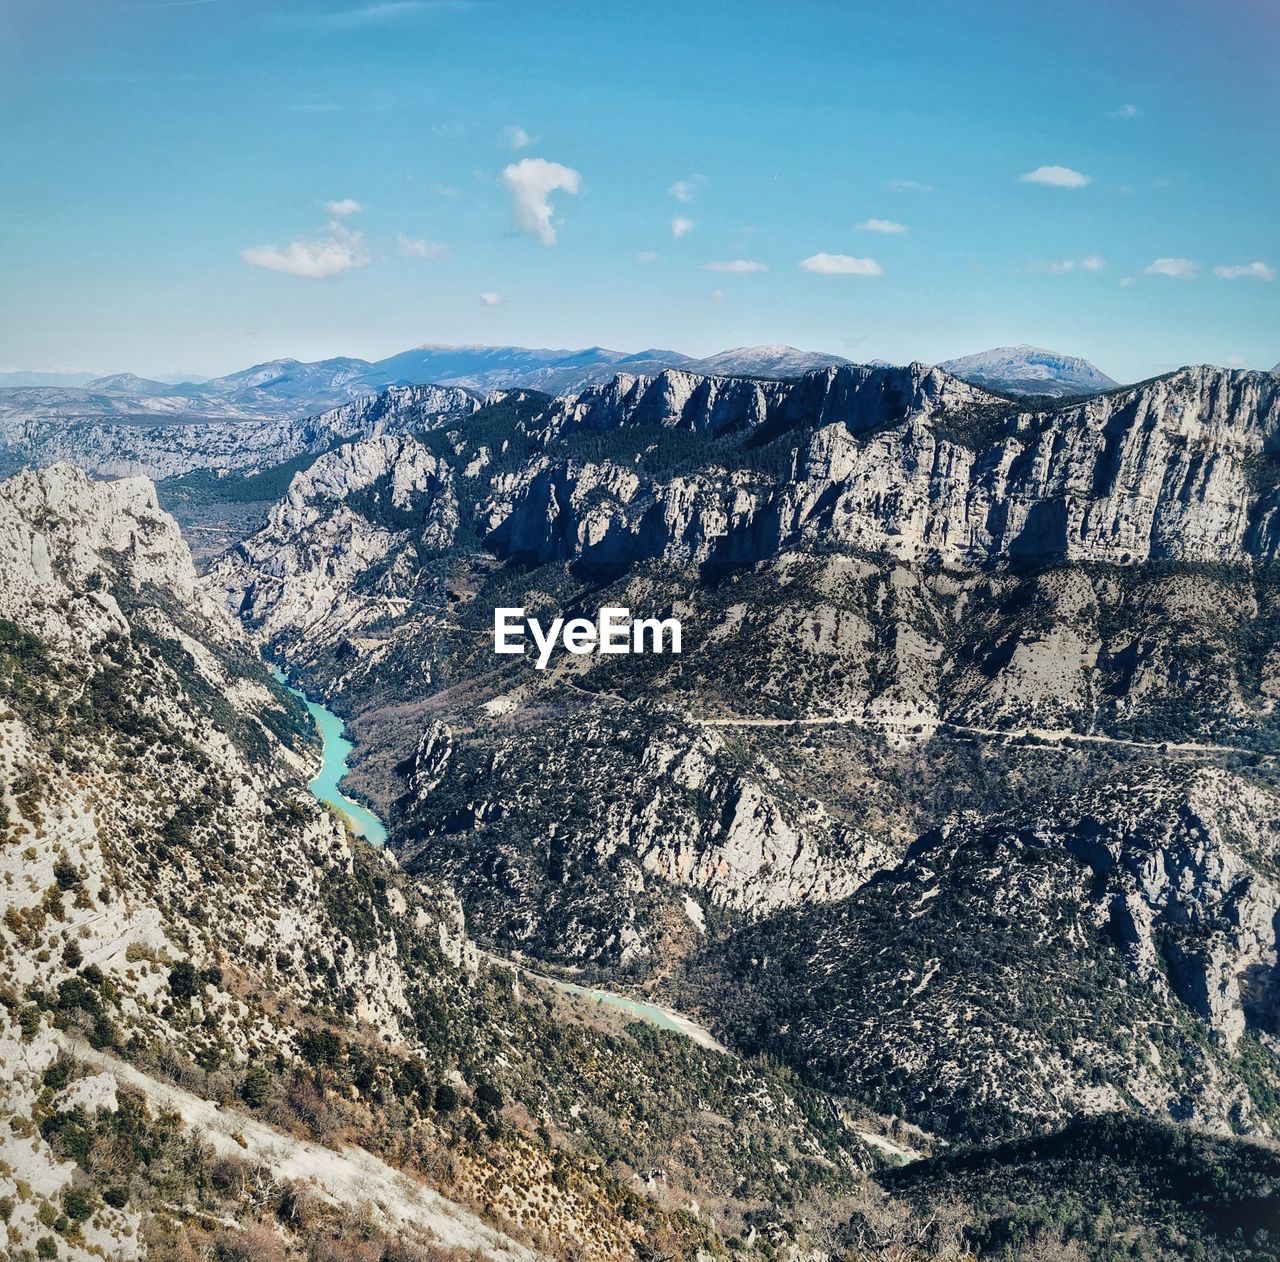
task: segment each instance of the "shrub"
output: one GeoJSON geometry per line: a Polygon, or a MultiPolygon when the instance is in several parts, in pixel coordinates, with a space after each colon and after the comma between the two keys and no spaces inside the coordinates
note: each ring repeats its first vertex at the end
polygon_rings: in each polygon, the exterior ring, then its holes
{"type": "Polygon", "coordinates": [[[171,967],[168,982],[170,992],[176,1000],[189,1002],[197,993],[198,988],[201,988],[197,971],[190,961],[183,960],[176,963],[171,967]]]}
{"type": "Polygon", "coordinates": [[[270,1071],[260,1063],[253,1063],[247,1069],[240,1085],[239,1094],[250,1108],[260,1108],[270,1097],[272,1086],[272,1077],[270,1071]]]}
{"type": "Polygon", "coordinates": [[[299,1053],[307,1063],[313,1066],[336,1066],[341,1058],[342,1045],[338,1037],[329,1030],[306,1030],[298,1035],[297,1044],[299,1053]]]}
{"type": "Polygon", "coordinates": [[[214,1255],[218,1262],[284,1262],[285,1255],[280,1238],[275,1232],[262,1225],[251,1225],[236,1233],[221,1236],[215,1244],[214,1255]]]}
{"type": "Polygon", "coordinates": [[[53,874],[58,887],[63,891],[69,891],[81,882],[82,878],[80,870],[64,856],[60,856],[53,866],[53,874]]]}
{"type": "Polygon", "coordinates": [[[36,1254],[39,1259],[46,1260],[55,1259],[58,1255],[58,1248],[55,1239],[50,1236],[41,1236],[36,1243],[36,1254]]]}
{"type": "Polygon", "coordinates": [[[482,1081],[475,1087],[475,1097],[477,1102],[482,1108],[496,1111],[502,1109],[504,1102],[503,1095],[499,1089],[487,1081],[482,1081]]]}
{"type": "Polygon", "coordinates": [[[434,1106],[437,1111],[443,1113],[449,1113],[457,1108],[459,1101],[458,1093],[455,1087],[448,1083],[442,1083],[436,1089],[434,1099],[434,1106]]]}

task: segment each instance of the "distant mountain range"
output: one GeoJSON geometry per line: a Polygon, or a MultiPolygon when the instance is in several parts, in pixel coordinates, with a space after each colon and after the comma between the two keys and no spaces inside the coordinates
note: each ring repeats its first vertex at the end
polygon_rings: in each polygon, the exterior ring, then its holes
{"type": "Polygon", "coordinates": [[[231,374],[199,382],[168,383],[125,372],[86,380],[52,374],[13,374],[0,378],[0,415],[77,417],[243,419],[265,417],[305,417],[396,386],[442,383],[485,391],[521,387],[557,394],[575,393],[619,375],[651,376],[672,367],[703,375],[793,377],[815,369],[850,362],[839,357],[776,345],[728,350],[702,360],[661,348],[630,353],[595,347],[577,350],[510,347],[425,345],[377,361],[340,357],[313,362],[284,359],[268,361],[231,374]]]}
{"type": "MultiPolygon", "coordinates": [[[[312,362],[279,358],[210,380],[174,383],[123,373],[87,379],[77,374],[12,373],[0,375],[0,418],[114,418],[130,420],[301,418],[401,385],[436,384],[464,386],[481,392],[514,388],[536,389],[556,396],[577,393],[619,375],[652,376],[672,367],[698,375],[785,379],[852,362],[839,356],[778,345],[733,348],[701,359],[657,347],[631,353],[595,346],[579,350],[486,346],[425,345],[376,361],[343,356],[312,362]]],[[[1099,392],[1117,384],[1084,360],[1027,346],[989,351],[940,365],[962,379],[1007,393],[1064,396],[1099,392]]]]}

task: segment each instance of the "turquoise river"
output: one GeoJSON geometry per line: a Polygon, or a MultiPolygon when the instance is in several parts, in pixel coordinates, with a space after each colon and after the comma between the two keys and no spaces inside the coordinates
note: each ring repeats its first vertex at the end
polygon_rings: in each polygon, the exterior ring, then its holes
{"type": "Polygon", "coordinates": [[[387,831],[383,823],[373,812],[345,795],[339,787],[348,770],[347,759],[354,746],[345,738],[343,721],[330,710],[307,697],[303,692],[289,684],[286,676],[277,667],[271,667],[274,677],[304,703],[315,724],[323,743],[323,757],[321,769],[307,786],[314,796],[340,813],[349,823],[353,832],[375,846],[383,846],[387,839],[387,831]]]}
{"type": "MultiPolygon", "coordinates": [[[[343,721],[330,710],[309,698],[300,690],[290,685],[284,673],[274,666],[270,669],[275,679],[303,702],[315,723],[323,743],[322,769],[309,783],[309,789],[316,798],[339,812],[349,823],[354,833],[376,846],[384,846],[388,832],[381,820],[367,808],[346,796],[339,787],[348,770],[347,759],[354,746],[345,738],[343,721]]],[[[536,973],[510,960],[490,955],[491,961],[506,968],[519,970],[562,991],[615,1008],[663,1029],[678,1033],[718,1052],[725,1050],[704,1028],[681,1014],[658,1005],[536,973]]]]}

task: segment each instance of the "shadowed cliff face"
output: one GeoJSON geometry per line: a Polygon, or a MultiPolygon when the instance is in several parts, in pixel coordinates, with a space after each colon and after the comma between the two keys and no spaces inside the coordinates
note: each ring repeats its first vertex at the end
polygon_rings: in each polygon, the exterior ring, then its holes
{"type": "Polygon", "coordinates": [[[1051,410],[1029,409],[922,366],[899,369],[831,368],[791,382],[704,378],[681,372],[618,380],[568,400],[516,393],[465,419],[342,447],[298,475],[262,530],[217,564],[209,582],[259,636],[351,718],[363,758],[354,776],[385,810],[405,863],[451,876],[485,942],[617,978],[676,985],[727,1040],[776,1052],[814,1076],[960,1135],[989,1137],[1086,1110],[1121,1108],[1271,1133],[1280,1119],[1258,1082],[1276,1075],[1276,849],[1280,602],[1275,553],[1280,394],[1271,375],[1195,369],[1051,410]],[[493,609],[589,617],[606,604],[683,620],[681,657],[559,658],[546,673],[492,654],[493,609]]]}
{"type": "MultiPolygon", "coordinates": [[[[466,493],[454,535],[425,541],[432,550],[474,541],[500,557],[530,562],[565,561],[614,568],[652,557],[679,563],[750,563],[789,549],[843,548],[965,568],[1001,562],[1090,561],[1129,565],[1155,559],[1233,563],[1274,560],[1277,542],[1280,393],[1273,375],[1194,369],[1048,412],[1030,412],[918,364],[905,369],[835,368],[788,382],[701,378],[673,370],[652,378],[621,378],[569,400],[515,394],[470,420],[450,419],[423,403],[418,435],[402,407],[392,431],[408,437],[392,458],[382,440],[315,464],[290,487],[289,503],[323,514],[377,480],[372,471],[390,458],[414,460],[413,442],[428,446],[466,493]]],[[[291,540],[278,518],[247,544],[240,569],[228,562],[226,584],[242,581],[263,552],[291,540]]],[[[328,434],[381,423],[372,404],[357,415],[325,420],[328,434]]],[[[450,496],[448,481],[401,491],[395,507],[405,507],[405,495],[450,496]]]]}

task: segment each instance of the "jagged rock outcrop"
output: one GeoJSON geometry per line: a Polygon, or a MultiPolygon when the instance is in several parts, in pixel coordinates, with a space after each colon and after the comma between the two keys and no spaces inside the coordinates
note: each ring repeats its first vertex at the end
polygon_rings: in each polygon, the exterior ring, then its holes
{"type": "MultiPolygon", "coordinates": [[[[324,624],[340,608],[348,628],[360,617],[378,618],[399,601],[412,597],[423,561],[452,544],[458,527],[459,511],[452,468],[413,438],[386,436],[342,447],[319,458],[310,468],[294,477],[286,497],[272,509],[264,530],[241,546],[236,573],[253,572],[252,588],[239,597],[241,612],[251,614],[268,638],[287,628],[324,624]],[[360,613],[349,607],[358,588],[363,594],[360,613]]],[[[225,578],[218,580],[227,599],[233,599],[225,578]]]]}
{"type": "Polygon", "coordinates": [[[836,545],[959,566],[1056,558],[1126,564],[1162,559],[1213,561],[1275,560],[1277,494],[1265,472],[1280,437],[1280,393],[1269,375],[1196,368],[1051,412],[1020,412],[939,371],[915,365],[907,369],[836,368],[787,383],[706,380],[671,371],[653,379],[624,379],[551,408],[543,432],[549,436],[655,425],[717,436],[748,433],[753,447],[766,435],[793,451],[789,474],[761,475],[742,455],[706,451],[685,476],[617,485],[608,468],[586,463],[536,463],[501,488],[487,515],[496,542],[540,559],[652,554],[701,562],[756,560],[789,546],[836,545]]]}
{"type": "Polygon", "coordinates": [[[143,478],[94,483],[80,470],[62,463],[39,470],[24,471],[3,484],[0,510],[0,615],[20,622],[38,634],[56,640],[71,638],[82,652],[108,629],[122,633],[127,623],[109,587],[119,583],[136,593],[148,587],[166,592],[198,620],[205,633],[222,643],[243,642],[243,630],[198,584],[190,553],[175,522],[158,508],[154,485],[143,478]],[[68,604],[74,606],[78,617],[67,617],[68,604]]]}
{"type": "MultiPolygon", "coordinates": [[[[1132,565],[1150,561],[1271,564],[1280,549],[1280,492],[1268,471],[1280,444],[1280,393],[1270,375],[1195,368],[1050,412],[1021,412],[935,369],[916,365],[906,369],[834,368],[788,382],[701,378],[674,370],[652,378],[621,378],[571,399],[529,405],[498,436],[502,461],[469,425],[454,426],[456,451],[434,446],[434,480],[409,472],[393,512],[363,514],[379,538],[365,542],[366,564],[379,567],[406,542],[421,554],[449,547],[463,524],[495,553],[528,563],[573,562],[614,569],[651,559],[680,564],[746,564],[771,558],[788,549],[839,548],[961,568],[1063,561],[1132,565]],[[466,480],[469,504],[455,506],[444,464],[466,480]],[[616,457],[587,458],[591,445],[612,444],[616,457]]],[[[230,592],[262,589],[244,608],[251,622],[265,624],[279,600],[278,581],[307,572],[288,552],[313,526],[278,514],[221,569],[217,585],[230,592]]],[[[386,468],[387,452],[380,440],[325,466],[323,497],[329,514],[364,494],[370,467],[386,468]]],[[[319,554],[336,533],[364,532],[365,523],[341,514],[308,542],[319,554]]],[[[394,453],[415,468],[426,458],[407,439],[394,453]]],[[[312,494],[304,478],[290,496],[312,494]]]]}

